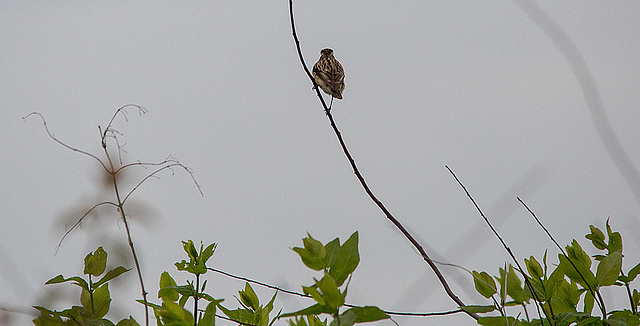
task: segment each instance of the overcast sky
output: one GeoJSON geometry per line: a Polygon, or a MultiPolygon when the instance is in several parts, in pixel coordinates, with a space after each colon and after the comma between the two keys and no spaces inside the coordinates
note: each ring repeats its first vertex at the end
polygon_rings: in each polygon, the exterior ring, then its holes
{"type": "MultiPolygon", "coordinates": [[[[131,102],[149,109],[144,116],[129,108],[128,120],[115,119],[126,162],[161,161],[171,154],[191,169],[204,194],[203,198],[184,170],[166,171],[143,185],[131,199],[129,214],[150,298],[155,301],[159,274],[166,269],[180,282],[186,276],[176,271],[173,262],[183,259],[181,239],[220,243],[211,263],[222,270],[294,290],[311,283],[316,274],[305,268],[290,247],[299,246],[307,232],[324,242],[359,231],[361,261],[349,288],[348,302],[397,311],[430,312],[456,309],[427,266],[364,193],[352,172],[296,54],[289,23],[287,1],[220,2],[122,1],[0,2],[0,181],[0,208],[0,307],[23,308],[44,302],[45,281],[60,273],[68,276],[82,273],[82,258],[100,244],[115,252],[124,245],[124,227],[115,211],[105,208],[66,238],[55,257],[54,251],[65,230],[88,208],[111,197],[96,161],[65,149],[48,138],[39,118],[20,119],[32,111],[40,112],[57,138],[69,145],[101,156],[98,126],[105,127],[116,109],[131,102]]],[[[606,217],[623,236],[627,270],[638,262],[640,245],[639,203],[602,143],[579,84],[568,62],[552,41],[515,3],[498,1],[395,2],[383,1],[297,1],[294,6],[298,34],[307,65],[315,63],[322,48],[331,47],[346,71],[344,101],[334,101],[332,113],[359,168],[377,196],[438,259],[495,274],[508,258],[444,165],[454,170],[520,259],[549,250],[552,263],[557,252],[515,197],[520,196],[564,246],[576,237],[586,249],[589,223],[603,228],[606,217]]],[[[594,79],[615,136],[634,163],[640,161],[640,91],[640,4],[636,1],[609,2],[541,1],[540,6],[560,25],[579,50],[594,79]]],[[[144,310],[132,301],[140,296],[133,271],[115,296],[121,305],[112,315],[115,320],[132,313],[142,324],[144,310]]],[[[208,292],[235,308],[233,296],[244,283],[209,273],[208,292]]],[[[456,317],[396,318],[401,325],[476,324],[462,314],[456,317]]],[[[466,304],[488,304],[469,289],[469,276],[465,282],[451,285],[466,304]]],[[[294,310],[312,303],[279,293],[276,309],[294,310]]],[[[617,293],[607,293],[608,307],[621,307],[625,301],[617,293]]],[[[150,170],[127,175],[129,186],[150,170]]],[[[265,303],[273,292],[254,286],[265,303]]],[[[446,276],[454,277],[454,270],[443,267],[446,276]]]]}

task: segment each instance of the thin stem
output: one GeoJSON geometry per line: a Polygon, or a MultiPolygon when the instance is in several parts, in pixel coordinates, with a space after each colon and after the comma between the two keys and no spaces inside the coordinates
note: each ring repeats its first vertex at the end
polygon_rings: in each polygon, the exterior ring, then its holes
{"type": "Polygon", "coordinates": [[[92,158],[98,162],[104,169],[108,171],[106,165],[96,156],[92,154],[87,152],[70,146],[59,140],[51,133],[43,116],[43,115],[38,112],[33,112],[25,116],[21,119],[25,120],[33,115],[39,116],[44,126],[45,130],[49,137],[57,143],[66,148],[70,150],[87,156],[92,158]]]}
{"type": "MultiPolygon", "coordinates": [[[[293,37],[295,42],[300,61],[305,71],[312,82],[332,127],[338,139],[343,151],[347,158],[358,180],[365,191],[370,198],[396,227],[410,242],[420,254],[434,272],[439,280],[448,296],[459,306],[466,306],[455,294],[451,289],[446,280],[437,267],[420,244],[392,214],[387,209],[383,204],[373,193],[368,186],[358,169],[353,158],[352,158],[330,112],[330,108],[326,104],[315,81],[305,63],[302,54],[299,41],[296,33],[293,12],[293,1],[289,0],[290,19],[293,37]]],[[[476,313],[466,312],[468,315],[477,320],[479,317],[476,313]]]]}
{"type": "MultiPolygon", "coordinates": [[[[536,306],[541,323],[544,325],[539,305],[541,301],[538,296],[528,278],[527,274],[526,274],[513,253],[499,234],[495,229],[478,205],[464,185],[458,178],[455,174],[449,167],[445,165],[445,167],[450,173],[461,187],[467,196],[473,204],[478,212],[505,249],[516,265],[519,271],[523,276],[525,283],[534,297],[534,301],[536,302],[536,306]]],[[[550,317],[547,314],[547,318],[551,318],[553,317],[553,313],[550,317]]],[[[551,321],[548,322],[551,324],[551,321]]]]}
{"type": "Polygon", "coordinates": [[[561,252],[563,256],[567,259],[574,269],[578,274],[585,284],[587,288],[590,293],[594,298],[599,308],[603,314],[603,316],[606,316],[606,309],[604,301],[601,297],[597,289],[595,290],[590,286],[586,279],[579,270],[573,261],[568,256],[563,249],[536,215],[518,196],[517,199],[526,209],[538,224],[546,233],[547,235],[561,252]]]}
{"type": "Polygon", "coordinates": [[[134,261],[135,266],[141,289],[141,292],[145,308],[145,325],[149,326],[149,305],[147,299],[147,292],[145,289],[143,278],[139,262],[132,239],[129,225],[124,208],[124,202],[120,196],[117,180],[117,171],[115,168],[108,151],[106,142],[107,132],[111,129],[111,125],[116,115],[123,110],[127,106],[124,106],[117,110],[107,126],[102,136],[102,146],[108,162],[109,166],[108,172],[111,176],[113,186],[117,201],[118,210],[124,223],[128,242],[134,261]]]}
{"type": "Polygon", "coordinates": [[[198,313],[199,315],[198,307],[198,303],[199,295],[198,297],[199,291],[199,278],[200,274],[196,274],[196,283],[194,301],[194,326],[197,326],[198,320],[198,313]]]}
{"type": "Polygon", "coordinates": [[[118,207],[118,205],[112,202],[103,202],[96,204],[84,213],[69,230],[67,230],[61,239],[56,247],[55,251],[55,255],[58,251],[63,241],[68,235],[73,230],[78,227],[87,215],[95,209],[100,206],[105,205],[111,205],[117,207],[118,207]]]}
{"type": "MultiPolygon", "coordinates": [[[[281,292],[301,297],[310,298],[312,297],[306,294],[282,288],[275,286],[259,281],[240,276],[235,275],[215,268],[208,267],[207,270],[224,275],[225,276],[258,285],[281,292]]],[[[389,315],[408,316],[416,316],[420,317],[433,316],[438,316],[454,314],[458,313],[463,312],[460,308],[455,310],[440,312],[419,313],[411,312],[397,312],[384,310],[382,311],[389,315]]],[[[346,303],[345,302],[344,306],[349,307],[360,307],[355,305],[346,303]]]]}

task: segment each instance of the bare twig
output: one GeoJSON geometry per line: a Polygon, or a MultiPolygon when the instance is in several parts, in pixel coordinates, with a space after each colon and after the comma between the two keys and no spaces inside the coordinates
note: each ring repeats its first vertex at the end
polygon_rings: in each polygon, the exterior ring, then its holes
{"type": "Polygon", "coordinates": [[[21,118],[25,120],[31,116],[34,115],[38,116],[41,120],[44,126],[45,130],[49,137],[57,143],[70,150],[79,153],[83,154],[92,158],[99,162],[105,170],[108,170],[105,164],[95,155],[79,149],[72,147],[57,139],[49,129],[47,125],[46,121],[41,113],[37,112],[33,112],[21,118]]]}
{"type": "MultiPolygon", "coordinates": [[[[478,205],[464,185],[458,178],[455,174],[449,167],[445,165],[445,167],[450,173],[461,187],[476,209],[487,224],[491,230],[498,239],[507,252],[516,265],[519,271],[522,275],[527,286],[532,294],[534,298],[540,319],[542,325],[544,325],[539,305],[541,304],[541,301],[534,290],[532,285],[529,280],[527,274],[526,274],[513,253],[499,234],[488,219],[484,214],[478,205]]],[[[554,316],[551,310],[551,317],[547,317],[550,318],[554,316]]],[[[548,309],[551,309],[550,305],[548,309]]]]}
{"type": "Polygon", "coordinates": [[[544,225],[541,222],[534,212],[517,196],[517,200],[524,206],[541,228],[545,231],[547,235],[561,252],[563,256],[567,259],[577,273],[584,282],[587,288],[590,293],[594,298],[604,316],[606,316],[606,309],[604,301],[600,295],[599,291],[593,289],[589,284],[585,278],[572,260],[566,253],[544,225]]]}
{"type": "Polygon", "coordinates": [[[57,253],[63,241],[68,235],[72,231],[79,226],[86,216],[92,212],[95,209],[100,206],[107,205],[111,205],[117,207],[117,204],[116,204],[112,202],[102,202],[97,204],[96,204],[85,212],[76,222],[72,227],[68,229],[60,240],[57,246],[56,245],[55,253],[57,253]]]}
{"type": "Polygon", "coordinates": [[[162,163],[167,165],[165,165],[152,172],[144,177],[137,185],[133,187],[125,197],[122,202],[124,204],[133,192],[139,188],[145,181],[154,176],[158,173],[166,169],[170,169],[173,167],[179,167],[186,171],[190,176],[197,187],[199,192],[203,196],[202,190],[199,185],[195,179],[191,170],[187,167],[176,161],[173,163],[168,163],[171,161],[166,161],[162,163]]]}

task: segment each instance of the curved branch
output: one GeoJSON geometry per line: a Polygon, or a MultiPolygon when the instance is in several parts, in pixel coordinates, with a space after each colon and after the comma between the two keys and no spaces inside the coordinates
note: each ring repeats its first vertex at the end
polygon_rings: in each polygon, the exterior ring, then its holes
{"type": "Polygon", "coordinates": [[[63,241],[68,235],[72,231],[79,226],[85,217],[91,212],[95,209],[100,206],[107,205],[111,205],[117,208],[118,208],[118,205],[112,202],[102,202],[95,205],[85,212],[71,228],[65,232],[65,233],[61,239],[56,247],[54,255],[55,253],[56,255],[63,241]]]}
{"type": "MultiPolygon", "coordinates": [[[[455,294],[451,289],[446,280],[437,267],[420,244],[408,231],[387,209],[383,204],[373,193],[368,186],[358,169],[354,160],[348,150],[339,130],[338,129],[328,107],[320,94],[319,87],[315,87],[316,92],[324,108],[326,114],[344,152],[358,180],[365,191],[370,198],[380,209],[385,215],[389,221],[393,223],[410,242],[420,254],[434,272],[449,297],[460,306],[466,306],[455,294]]],[[[315,86],[317,86],[303,59],[299,41],[296,33],[293,12],[293,1],[289,0],[289,7],[291,27],[298,54],[302,65],[307,75],[315,86]]],[[[477,320],[479,317],[476,313],[466,312],[468,315],[477,320]]]]}
{"type": "Polygon", "coordinates": [[[106,171],[108,171],[107,167],[98,157],[93,154],[87,152],[70,146],[59,140],[51,133],[48,127],[45,119],[41,113],[37,112],[33,112],[21,118],[25,120],[33,115],[39,116],[44,126],[46,132],[50,138],[56,142],[69,150],[83,154],[92,158],[99,162],[106,171]]]}
{"type": "Polygon", "coordinates": [[[140,187],[145,181],[154,176],[158,173],[166,169],[171,169],[171,167],[177,166],[183,169],[189,174],[201,195],[203,197],[203,193],[200,186],[193,175],[193,172],[187,167],[176,161],[176,163],[172,163],[164,166],[154,171],[146,176],[135,186],[129,191],[122,201],[123,206],[132,193],[140,187]]]}
{"type": "Polygon", "coordinates": [[[106,141],[107,133],[112,130],[112,125],[116,116],[122,112],[123,118],[124,116],[125,121],[127,121],[126,112],[127,114],[126,108],[129,107],[134,107],[138,109],[140,113],[141,114],[145,114],[149,111],[147,109],[139,105],[133,104],[126,104],[117,109],[116,111],[110,120],[105,129],[101,134],[102,143],[103,147],[106,147],[106,141]]]}
{"type": "Polygon", "coordinates": [[[130,167],[137,166],[145,167],[150,166],[159,166],[170,163],[178,163],[180,162],[176,159],[169,156],[164,161],[160,162],[139,162],[141,161],[125,164],[118,168],[114,173],[119,173],[120,171],[130,167]]]}

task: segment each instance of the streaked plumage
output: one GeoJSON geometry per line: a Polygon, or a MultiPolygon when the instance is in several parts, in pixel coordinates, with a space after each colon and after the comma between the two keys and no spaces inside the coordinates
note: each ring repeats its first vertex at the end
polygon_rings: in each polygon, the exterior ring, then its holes
{"type": "Polygon", "coordinates": [[[312,74],[317,85],[320,86],[323,91],[337,99],[342,99],[342,93],[345,87],[344,78],[345,77],[343,68],[333,55],[333,50],[329,48],[321,49],[321,56],[317,63],[314,65],[312,74]]]}

